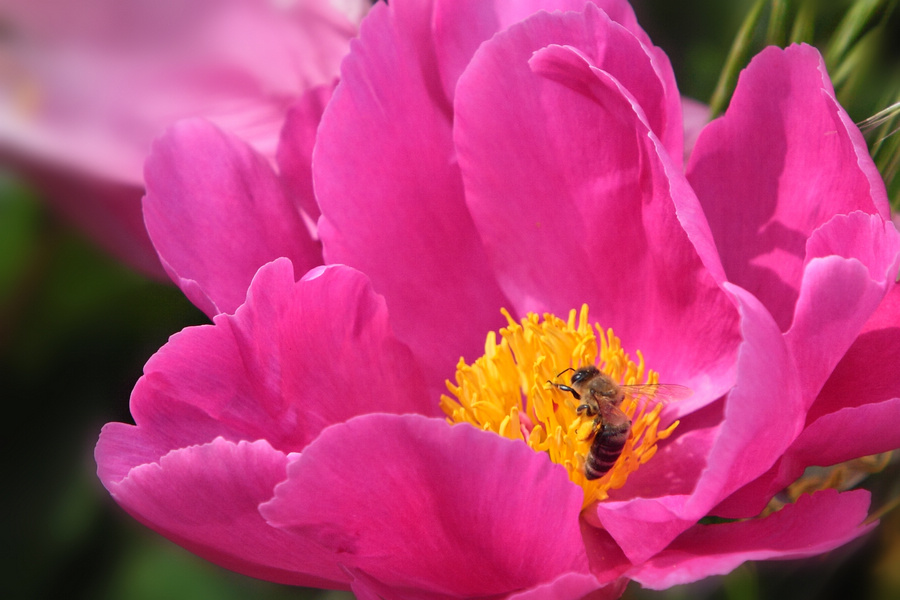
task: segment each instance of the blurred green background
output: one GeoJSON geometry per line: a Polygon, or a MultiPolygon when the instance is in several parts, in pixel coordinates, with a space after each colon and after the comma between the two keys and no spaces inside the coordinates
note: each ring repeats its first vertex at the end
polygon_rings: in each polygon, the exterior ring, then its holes
{"type": "MultiPolygon", "coordinates": [[[[108,421],[129,421],[128,397],[146,359],[177,330],[208,321],[171,285],[150,281],[117,264],[50,212],[26,182],[0,168],[0,386],[5,414],[2,526],[4,556],[0,578],[0,598],[138,599],[349,598],[349,594],[292,588],[242,577],[202,561],[134,522],[115,505],[95,477],[92,450],[101,426],[108,421]]],[[[626,598],[818,599],[842,598],[900,599],[900,519],[894,510],[874,534],[829,555],[803,561],[747,564],[725,578],[715,578],[664,592],[648,592],[631,585],[626,598]]],[[[683,94],[709,102],[730,47],[753,2],[644,0],[634,3],[643,26],[672,59],[683,94]]],[[[861,30],[855,60],[839,87],[840,98],[858,123],[899,98],[900,76],[900,18],[878,19],[897,2],[881,2],[873,20],[861,30]]],[[[749,37],[751,54],[779,33],[767,24],[772,9],[784,9],[789,32],[799,10],[817,9],[805,34],[825,52],[841,18],[854,2],[833,0],[820,2],[766,2],[756,34],[749,37]]],[[[866,482],[878,507],[900,494],[897,462],[866,482]]],[[[833,73],[844,63],[829,65],[833,73]]]]}

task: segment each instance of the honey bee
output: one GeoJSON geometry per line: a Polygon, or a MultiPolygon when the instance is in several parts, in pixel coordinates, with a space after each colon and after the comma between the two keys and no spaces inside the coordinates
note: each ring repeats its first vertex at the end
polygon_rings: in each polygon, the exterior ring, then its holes
{"type": "Polygon", "coordinates": [[[547,382],[561,390],[570,393],[582,403],[576,409],[578,414],[594,419],[590,433],[584,441],[593,440],[585,464],[585,477],[589,480],[598,479],[610,470],[620,456],[631,431],[631,421],[619,407],[626,396],[645,401],[651,399],[663,402],[683,399],[691,395],[691,390],[683,386],[671,384],[654,384],[622,385],[615,382],[594,365],[575,369],[570,368],[559,373],[558,378],[568,371],[573,371],[569,385],[547,382]]]}

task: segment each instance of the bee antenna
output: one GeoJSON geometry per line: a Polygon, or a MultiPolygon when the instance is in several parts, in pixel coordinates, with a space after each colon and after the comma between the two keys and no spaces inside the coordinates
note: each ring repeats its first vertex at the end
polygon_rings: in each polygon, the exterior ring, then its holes
{"type": "Polygon", "coordinates": [[[574,368],[570,367],[569,367],[557,374],[556,378],[558,378],[562,376],[564,374],[569,371],[574,371],[574,368]]]}

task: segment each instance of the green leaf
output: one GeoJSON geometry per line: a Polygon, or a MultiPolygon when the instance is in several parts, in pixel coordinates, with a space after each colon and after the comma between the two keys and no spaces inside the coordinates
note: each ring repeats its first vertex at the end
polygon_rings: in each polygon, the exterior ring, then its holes
{"type": "Polygon", "coordinates": [[[784,46],[787,37],[788,17],[788,4],[787,0],[771,0],[771,5],[766,36],[766,43],[769,45],[784,46]]]}
{"type": "Polygon", "coordinates": [[[763,8],[767,4],[767,0],[758,0],[750,10],[744,20],[737,34],[731,47],[710,102],[711,119],[723,112],[735,87],[739,72],[745,65],[751,50],[753,37],[759,25],[763,8]]]}
{"type": "Polygon", "coordinates": [[[852,44],[856,41],[863,31],[869,24],[874,14],[885,4],[885,0],[857,0],[848,10],[845,16],[835,30],[829,41],[828,48],[825,54],[826,64],[830,66],[839,64],[848,52],[852,44]]]}

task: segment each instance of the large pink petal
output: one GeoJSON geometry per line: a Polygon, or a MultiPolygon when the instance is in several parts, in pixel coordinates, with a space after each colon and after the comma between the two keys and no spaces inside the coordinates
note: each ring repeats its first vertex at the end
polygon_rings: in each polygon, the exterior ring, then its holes
{"type": "MultiPolygon", "coordinates": [[[[434,16],[435,46],[445,92],[448,98],[453,99],[457,81],[467,67],[479,46],[494,35],[540,11],[552,12],[557,11],[583,12],[586,8],[584,0],[451,0],[436,3],[434,16]]],[[[640,42],[663,90],[653,90],[655,95],[661,91],[664,99],[654,98],[648,104],[647,113],[652,114],[654,130],[671,152],[680,153],[682,136],[679,98],[673,71],[665,53],[652,45],[648,37],[638,24],[631,6],[625,0],[598,0],[591,3],[591,11],[595,5],[605,12],[611,20],[622,26],[640,42]]],[[[632,53],[627,65],[639,73],[638,62],[632,53]]],[[[626,80],[628,68],[614,73],[626,80]]],[[[631,89],[641,102],[648,98],[641,97],[640,89],[631,89]]],[[[555,39],[556,43],[566,43],[555,39]]]]}
{"type": "Polygon", "coordinates": [[[895,284],[864,327],[862,332],[835,368],[806,417],[807,426],[781,460],[762,476],[733,494],[713,510],[715,515],[738,518],[756,515],[765,507],[771,497],[799,477],[806,466],[816,465],[825,466],[898,447],[900,442],[896,442],[895,404],[900,395],[900,380],[896,375],[896,367],[900,359],[900,288],[895,284]],[[848,435],[847,431],[863,431],[860,435],[848,435]],[[843,441],[838,444],[833,441],[839,438],[843,441]]]}
{"type": "MultiPolygon", "coordinates": [[[[595,8],[588,7],[584,13],[537,14],[484,43],[457,85],[455,135],[469,205],[500,282],[518,312],[533,311],[563,314],[587,301],[593,319],[615,331],[629,350],[640,349],[651,368],[658,370],[665,381],[686,383],[695,390],[694,398],[683,404],[683,411],[714,400],[731,386],[735,353],[739,340],[736,311],[715,280],[721,273],[701,211],[680,170],[680,148],[676,165],[649,130],[642,108],[612,76],[591,63],[593,55],[618,69],[633,55],[646,58],[636,38],[595,8]],[[551,45],[556,41],[575,44],[579,47],[551,45]]],[[[650,69],[637,63],[629,77],[641,73],[658,84],[650,69]]]]}
{"type": "Polygon", "coordinates": [[[99,446],[109,447],[100,466],[106,477],[120,477],[136,464],[156,461],[169,450],[204,443],[220,436],[233,441],[264,439],[281,452],[300,451],[327,426],[369,412],[419,412],[432,415],[440,410],[429,401],[418,368],[408,349],[392,336],[383,299],[373,293],[367,279],[347,267],[330,267],[314,272],[295,284],[292,266],[285,258],[261,269],[250,290],[247,301],[234,316],[218,315],[214,325],[190,328],[176,335],[148,362],[131,398],[131,410],[137,426],[111,424],[106,427],[99,446]]]}
{"type": "Polygon", "coordinates": [[[208,444],[173,451],[154,463],[135,466],[123,480],[103,482],[118,503],[136,519],[192,552],[222,566],[250,576],[288,584],[347,589],[347,577],[339,568],[332,553],[311,541],[268,526],[257,508],[271,498],[275,486],[285,479],[289,457],[273,448],[265,441],[232,443],[219,438],[208,444]]]}
{"type": "Polygon", "coordinates": [[[429,49],[432,43],[425,3],[376,4],[361,28],[360,36],[342,66],[341,80],[323,117],[314,154],[313,171],[316,193],[322,213],[318,228],[327,262],[347,263],[369,275],[377,292],[386,295],[395,331],[423,361],[430,386],[439,393],[461,355],[471,360],[483,353],[484,335],[504,324],[499,309],[507,303],[494,280],[463,199],[462,185],[452,146],[449,105],[442,103],[429,49]]]}
{"type": "Polygon", "coordinates": [[[816,555],[835,548],[871,530],[875,524],[866,526],[861,524],[866,517],[869,501],[869,493],[863,490],[839,494],[831,489],[808,496],[802,496],[797,502],[766,518],[747,521],[713,525],[698,525],[683,534],[665,550],[628,575],[646,587],[653,589],[664,589],[675,585],[692,582],[708,576],[728,573],[745,561],[754,560],[800,558],[816,555]]]}
{"type": "Polygon", "coordinates": [[[594,14],[599,7],[615,27],[586,33],[560,30],[556,28],[544,29],[543,44],[570,44],[589,53],[594,64],[613,74],[643,107],[651,128],[673,156],[682,156],[683,136],[680,98],[671,66],[665,53],[651,44],[648,37],[638,25],[630,5],[620,0],[587,3],[576,0],[537,1],[497,0],[490,2],[468,0],[464,2],[453,1],[438,3],[435,14],[436,46],[446,88],[451,99],[458,79],[470,63],[477,47],[496,33],[516,24],[538,11],[563,11],[594,14]]]}
{"type": "Polygon", "coordinates": [[[367,415],[328,429],[288,467],[288,480],[277,487],[275,498],[260,509],[271,525],[314,539],[341,556],[342,564],[362,571],[389,586],[457,596],[486,596],[528,589],[572,572],[587,574],[587,564],[579,530],[582,491],[568,480],[564,469],[522,444],[465,425],[449,426],[444,421],[416,416],[367,415]]]}
{"type": "Polygon", "coordinates": [[[706,127],[695,146],[687,173],[709,220],[729,279],[760,298],[775,318],[782,330],[787,330],[793,318],[795,301],[799,297],[806,241],[815,230],[835,215],[860,210],[889,220],[889,210],[884,186],[872,161],[860,132],[837,102],[820,55],[810,46],[793,46],[785,50],[770,47],[759,54],[741,76],[727,113],[706,127]]]}
{"type": "MultiPolygon", "coordinates": [[[[600,525],[610,533],[633,563],[640,564],[665,548],[672,540],[702,517],[725,496],[767,471],[796,437],[802,427],[805,415],[798,381],[782,337],[771,317],[753,296],[744,291],[729,285],[741,312],[743,341],[737,358],[737,383],[726,399],[724,420],[714,431],[716,436],[708,453],[707,463],[692,490],[685,490],[684,482],[676,488],[682,493],[598,503],[587,509],[586,516],[590,522],[600,525]],[[772,406],[778,406],[779,419],[772,420],[772,406]]],[[[709,441],[707,436],[700,436],[699,441],[709,441]]],[[[676,453],[670,460],[679,460],[676,453]]]]}
{"type": "Polygon", "coordinates": [[[175,125],[155,144],[146,165],[147,194],[144,201],[144,213],[147,229],[167,271],[192,302],[211,316],[221,313],[232,313],[244,301],[250,281],[261,266],[279,257],[289,257],[301,273],[321,263],[320,250],[303,221],[297,206],[288,200],[270,164],[243,141],[202,120],[188,120],[175,125]]]}

